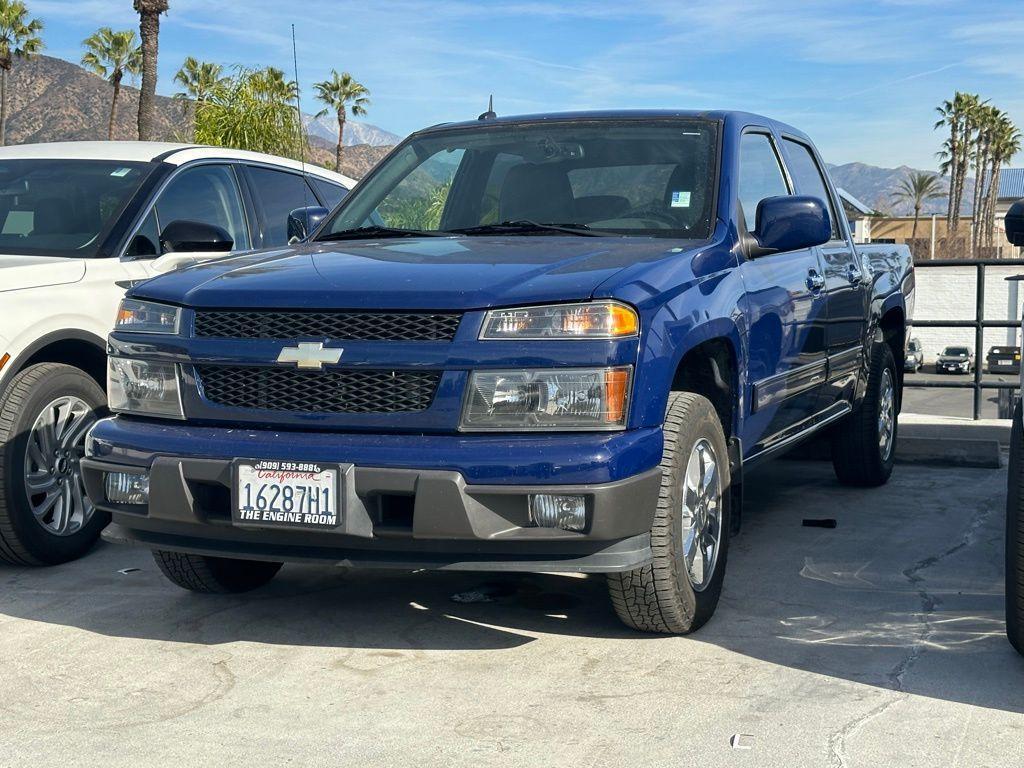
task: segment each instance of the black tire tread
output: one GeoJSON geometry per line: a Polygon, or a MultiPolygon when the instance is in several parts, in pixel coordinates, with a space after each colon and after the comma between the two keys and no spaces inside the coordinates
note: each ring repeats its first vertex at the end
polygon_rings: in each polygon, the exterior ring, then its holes
{"type": "MultiPolygon", "coordinates": [[[[651,548],[654,555],[654,562],[637,569],[608,575],[609,593],[615,612],[625,624],[639,631],[669,634],[683,634],[697,630],[710,616],[697,616],[694,605],[683,599],[677,586],[677,578],[687,579],[686,575],[678,573],[672,532],[676,490],[673,486],[674,470],[681,448],[679,434],[685,424],[711,416],[718,425],[717,416],[710,401],[696,393],[671,393],[663,427],[665,438],[661,462],[662,482],[651,531],[651,548]]],[[[723,499],[723,538],[717,568],[725,569],[729,529],[727,494],[723,499]]],[[[725,453],[719,457],[724,490],[728,488],[728,464],[725,453]]],[[[720,443],[725,444],[724,433],[720,443]]]]}
{"type": "Polygon", "coordinates": [[[835,474],[842,484],[861,487],[875,487],[885,484],[891,475],[898,434],[898,422],[894,424],[893,444],[888,462],[882,462],[879,455],[877,429],[877,413],[880,394],[879,381],[885,367],[889,368],[894,388],[898,385],[894,360],[889,346],[884,343],[875,343],[872,348],[867,387],[863,399],[850,415],[835,430],[832,442],[832,457],[835,474]]]}
{"type": "Polygon", "coordinates": [[[236,560],[162,550],[153,550],[152,555],[159,569],[168,580],[180,587],[194,592],[212,594],[228,594],[250,591],[266,584],[275,576],[283,564],[260,561],[236,560]]]}
{"type": "Polygon", "coordinates": [[[1014,410],[1007,492],[1005,556],[1005,602],[1007,637],[1015,649],[1024,656],[1024,513],[1024,427],[1022,420],[1022,407],[1019,400],[1014,410]]]}

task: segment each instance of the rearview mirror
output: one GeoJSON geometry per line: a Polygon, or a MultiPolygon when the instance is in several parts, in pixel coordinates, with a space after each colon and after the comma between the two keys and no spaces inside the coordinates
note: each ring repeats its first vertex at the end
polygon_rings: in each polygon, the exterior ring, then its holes
{"type": "Polygon", "coordinates": [[[311,232],[318,226],[329,213],[328,209],[318,206],[310,206],[293,209],[288,216],[287,226],[288,242],[292,244],[306,240],[311,232]]]}
{"type": "Polygon", "coordinates": [[[753,234],[757,242],[752,254],[754,256],[805,249],[828,242],[831,237],[831,225],[829,213],[823,201],[818,198],[809,196],[779,196],[762,199],[758,205],[756,215],[756,228],[753,234]]]}
{"type": "Polygon", "coordinates": [[[1020,200],[1012,205],[1009,209],[1005,217],[1005,228],[1008,241],[1015,246],[1024,246],[1024,200],[1020,200]]]}
{"type": "Polygon", "coordinates": [[[187,220],[175,220],[168,224],[159,235],[163,252],[178,253],[182,252],[199,253],[229,253],[233,248],[234,243],[230,234],[221,227],[209,223],[187,220]]]}

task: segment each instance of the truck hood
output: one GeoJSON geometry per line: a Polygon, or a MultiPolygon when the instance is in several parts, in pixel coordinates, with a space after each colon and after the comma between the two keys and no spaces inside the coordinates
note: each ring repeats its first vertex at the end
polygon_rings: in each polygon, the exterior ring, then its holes
{"type": "Polygon", "coordinates": [[[436,237],[312,244],[289,249],[256,252],[215,260],[167,274],[136,287],[131,295],[188,306],[226,308],[236,307],[460,310],[589,298],[600,284],[625,267],[677,254],[679,241],[649,238],[544,237],[524,236],[516,237],[436,237]]]}
{"type": "Polygon", "coordinates": [[[10,291],[51,286],[77,282],[84,277],[86,268],[84,259],[19,255],[0,255],[0,293],[10,291]]]}

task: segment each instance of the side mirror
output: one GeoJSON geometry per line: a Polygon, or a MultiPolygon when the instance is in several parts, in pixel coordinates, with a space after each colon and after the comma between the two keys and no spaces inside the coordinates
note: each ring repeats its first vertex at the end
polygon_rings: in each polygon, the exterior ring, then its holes
{"type": "Polygon", "coordinates": [[[311,232],[320,224],[329,213],[328,209],[317,206],[296,208],[288,214],[287,228],[288,242],[292,244],[306,240],[311,232]]]}
{"type": "Polygon", "coordinates": [[[756,215],[756,228],[754,234],[757,244],[752,255],[764,255],[772,253],[793,251],[813,247],[828,242],[831,238],[831,225],[829,213],[823,201],[818,198],[809,196],[780,196],[763,199],[758,205],[756,215]]]}
{"type": "Polygon", "coordinates": [[[1011,245],[1018,246],[1024,246],[1024,199],[1012,204],[1005,217],[1005,228],[1007,238],[1011,245]]]}
{"type": "Polygon", "coordinates": [[[232,249],[234,244],[231,235],[221,227],[208,223],[186,220],[175,220],[168,224],[160,234],[161,245],[164,252],[215,253],[229,253],[232,249]]]}

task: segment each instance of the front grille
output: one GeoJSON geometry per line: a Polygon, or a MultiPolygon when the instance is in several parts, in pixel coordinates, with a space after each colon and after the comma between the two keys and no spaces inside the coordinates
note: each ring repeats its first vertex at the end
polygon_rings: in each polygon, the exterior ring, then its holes
{"type": "Polygon", "coordinates": [[[440,377],[440,371],[424,371],[342,370],[319,372],[282,368],[238,366],[196,366],[196,372],[202,392],[211,403],[232,408],[311,413],[405,413],[423,411],[431,405],[440,377]]]}
{"type": "Polygon", "coordinates": [[[202,310],[195,313],[195,336],[200,337],[291,340],[296,339],[315,339],[385,341],[451,341],[462,317],[458,314],[367,312],[235,311],[216,311],[202,310]]]}

